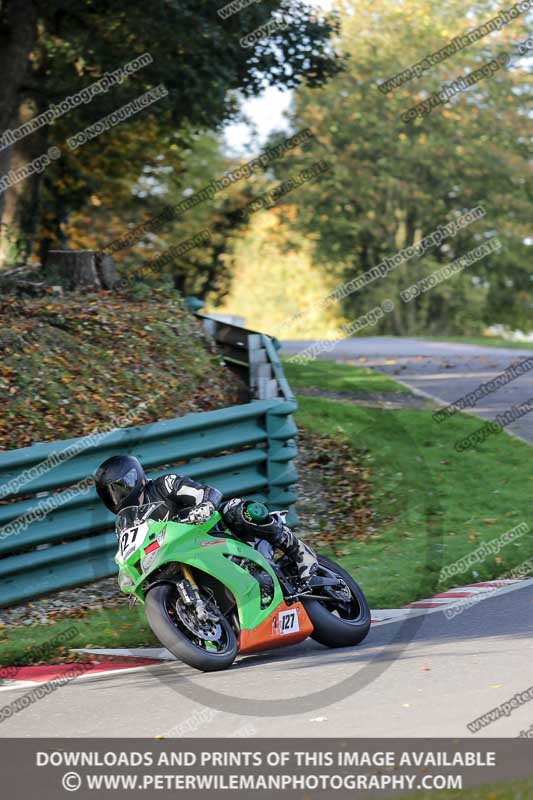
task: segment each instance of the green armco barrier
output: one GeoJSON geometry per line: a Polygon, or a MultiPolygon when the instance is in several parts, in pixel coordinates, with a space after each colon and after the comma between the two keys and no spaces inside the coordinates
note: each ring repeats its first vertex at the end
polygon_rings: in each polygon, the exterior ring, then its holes
{"type": "Polygon", "coordinates": [[[281,393],[286,400],[294,401],[294,396],[286,378],[285,377],[282,364],[277,353],[281,346],[280,342],[276,339],[272,339],[264,334],[261,334],[263,345],[269,357],[274,375],[280,388],[281,393]]]}
{"type": "Polygon", "coordinates": [[[296,427],[291,419],[297,403],[291,399],[254,400],[246,404],[208,412],[191,414],[151,424],[98,431],[82,438],[35,444],[30,447],[0,453],[0,606],[5,606],[46,593],[79,585],[116,574],[113,517],[99,501],[89,478],[104,459],[119,452],[134,455],[140,459],[151,478],[170,471],[176,471],[218,487],[226,497],[237,496],[265,503],[270,510],[289,509],[288,524],[296,524],[297,518],[293,506],[297,498],[294,486],[296,479],[294,464],[296,427]]]}

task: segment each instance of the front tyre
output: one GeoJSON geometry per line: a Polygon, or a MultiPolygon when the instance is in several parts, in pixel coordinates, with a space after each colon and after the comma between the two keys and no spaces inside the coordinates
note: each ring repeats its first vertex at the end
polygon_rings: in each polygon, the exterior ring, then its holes
{"type": "MultiPolygon", "coordinates": [[[[317,574],[323,577],[339,577],[343,583],[343,588],[339,591],[334,591],[325,586],[319,592],[324,596],[324,600],[306,599],[302,596],[302,601],[314,627],[311,637],[316,641],[328,647],[338,647],[353,646],[361,643],[367,635],[371,625],[370,612],[367,601],[362,591],[356,582],[346,570],[323,556],[319,555],[318,560],[319,566],[317,574]]],[[[317,594],[317,590],[312,593],[317,594]]]]}
{"type": "Polygon", "coordinates": [[[145,611],[150,628],[158,639],[173,655],[190,666],[202,671],[215,671],[228,668],[234,662],[238,649],[237,638],[228,620],[218,611],[218,623],[212,625],[212,631],[200,628],[188,610],[177,605],[181,603],[176,586],[172,582],[154,585],[147,593],[145,599],[145,611]]]}

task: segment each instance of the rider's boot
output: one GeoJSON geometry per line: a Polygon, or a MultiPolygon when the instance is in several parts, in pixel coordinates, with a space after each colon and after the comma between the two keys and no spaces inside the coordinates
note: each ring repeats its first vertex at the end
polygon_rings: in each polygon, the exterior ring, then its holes
{"type": "Polygon", "coordinates": [[[286,512],[271,512],[270,516],[276,520],[279,525],[276,545],[295,563],[300,581],[305,584],[316,572],[318,567],[318,562],[316,553],[311,547],[300,540],[297,536],[285,523],[286,512]]]}

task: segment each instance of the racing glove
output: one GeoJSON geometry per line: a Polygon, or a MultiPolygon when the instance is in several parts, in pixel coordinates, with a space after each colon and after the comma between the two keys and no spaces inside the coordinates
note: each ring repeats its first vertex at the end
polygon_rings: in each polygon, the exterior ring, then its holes
{"type": "Polygon", "coordinates": [[[207,501],[192,508],[186,517],[184,521],[190,524],[199,524],[207,521],[216,510],[214,505],[211,501],[207,501]]]}

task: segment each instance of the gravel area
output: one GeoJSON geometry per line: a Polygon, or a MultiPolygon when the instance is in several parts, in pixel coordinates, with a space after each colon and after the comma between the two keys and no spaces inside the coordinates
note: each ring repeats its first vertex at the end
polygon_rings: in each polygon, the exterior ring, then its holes
{"type": "Polygon", "coordinates": [[[66,616],[75,611],[86,610],[96,608],[108,608],[127,601],[127,597],[119,591],[116,578],[112,577],[97,581],[82,587],[65,590],[8,608],[0,608],[0,625],[12,627],[37,623],[44,624],[52,622],[59,617],[66,616]]]}

